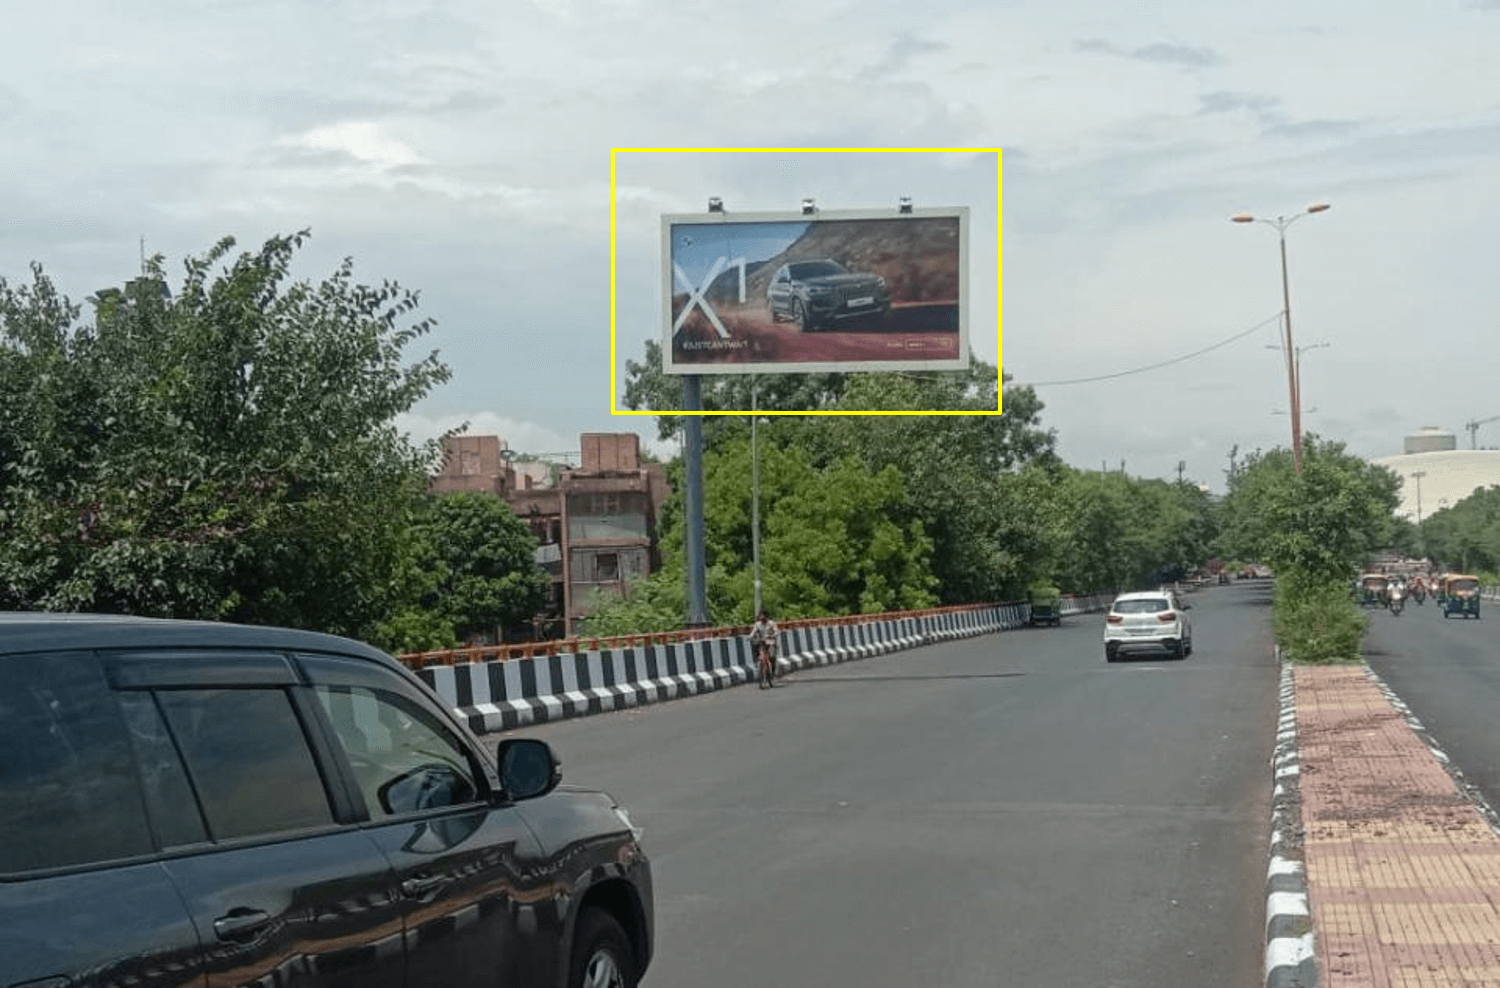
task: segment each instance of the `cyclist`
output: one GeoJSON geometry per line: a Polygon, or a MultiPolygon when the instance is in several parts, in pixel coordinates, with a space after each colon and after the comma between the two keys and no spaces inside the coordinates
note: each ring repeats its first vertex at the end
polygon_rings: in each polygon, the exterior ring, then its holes
{"type": "Polygon", "coordinates": [[[778,629],[774,621],[770,619],[766,610],[761,609],[751,630],[750,641],[759,666],[763,649],[767,652],[772,672],[772,678],[779,678],[777,674],[777,651],[778,629]]]}

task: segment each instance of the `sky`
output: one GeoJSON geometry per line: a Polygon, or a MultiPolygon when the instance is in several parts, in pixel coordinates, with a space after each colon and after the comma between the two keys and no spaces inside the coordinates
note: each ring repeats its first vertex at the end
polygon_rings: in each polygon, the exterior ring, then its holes
{"type": "MultiPolygon", "coordinates": [[[[1293,335],[1300,352],[1304,426],[1371,458],[1400,453],[1403,436],[1436,425],[1470,445],[1466,422],[1500,415],[1493,237],[1500,209],[1500,0],[1191,2],[811,0],[749,4],[695,0],[268,0],[253,4],[215,0],[62,0],[52,5],[8,5],[0,21],[9,42],[0,75],[0,278],[25,282],[35,261],[76,301],[137,274],[142,252],[164,255],[172,275],[227,234],[249,251],[271,236],[311,229],[298,274],[318,281],[351,256],[359,280],[417,288],[436,329],[419,345],[436,349],[456,373],[401,421],[420,440],[463,422],[532,454],[577,451],[582,431],[639,431],[659,453],[653,419],[611,415],[611,390],[662,328],[660,215],[701,211],[717,195],[730,213],[795,210],[806,196],[823,209],[970,206],[970,329],[973,351],[1037,390],[1064,459],[1076,466],[1191,479],[1221,490],[1230,454],[1289,445],[1288,382],[1280,344],[1281,270],[1274,227],[1229,222],[1241,210],[1269,219],[1332,203],[1286,229],[1293,335]],[[1003,212],[993,152],[831,153],[820,148],[1003,148],[1003,212]],[[619,152],[611,148],[814,149],[800,152],[619,152]]],[[[1500,446],[1500,421],[1479,428],[1479,445],[1500,446]]]]}

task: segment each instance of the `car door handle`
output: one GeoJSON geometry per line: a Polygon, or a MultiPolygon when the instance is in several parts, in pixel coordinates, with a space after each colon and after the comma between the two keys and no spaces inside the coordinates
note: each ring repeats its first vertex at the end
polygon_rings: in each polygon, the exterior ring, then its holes
{"type": "Polygon", "coordinates": [[[214,920],[214,928],[218,937],[223,940],[236,940],[243,939],[269,922],[271,917],[264,911],[244,909],[237,909],[214,920]]]}
{"type": "Polygon", "coordinates": [[[451,879],[445,876],[426,876],[409,878],[402,881],[399,886],[402,893],[409,898],[419,898],[438,889],[449,883],[451,879]]]}

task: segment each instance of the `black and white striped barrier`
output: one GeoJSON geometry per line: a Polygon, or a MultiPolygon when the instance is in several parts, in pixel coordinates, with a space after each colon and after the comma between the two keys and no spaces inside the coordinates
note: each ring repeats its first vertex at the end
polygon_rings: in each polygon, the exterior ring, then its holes
{"type": "MultiPolygon", "coordinates": [[[[754,680],[753,654],[746,635],[449,665],[430,665],[416,673],[462,716],[475,733],[495,732],[530,724],[594,714],[704,693],[754,680]]],[[[856,623],[787,628],[781,632],[780,668],[785,671],[846,662],[949,640],[1008,630],[1030,624],[1030,605],[1020,603],[856,623]]],[[[1083,613],[1107,605],[1110,597],[1065,599],[1063,613],[1083,613]]]]}

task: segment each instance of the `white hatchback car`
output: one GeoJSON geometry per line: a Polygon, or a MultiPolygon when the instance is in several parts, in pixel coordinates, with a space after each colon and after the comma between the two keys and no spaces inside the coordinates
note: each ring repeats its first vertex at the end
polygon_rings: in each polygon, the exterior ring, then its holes
{"type": "Polygon", "coordinates": [[[1103,638],[1106,661],[1113,662],[1129,651],[1164,652],[1170,657],[1180,659],[1192,653],[1193,646],[1191,621],[1185,612],[1190,606],[1180,600],[1175,591],[1165,589],[1158,591],[1120,594],[1112,604],[1106,618],[1103,638]]]}

